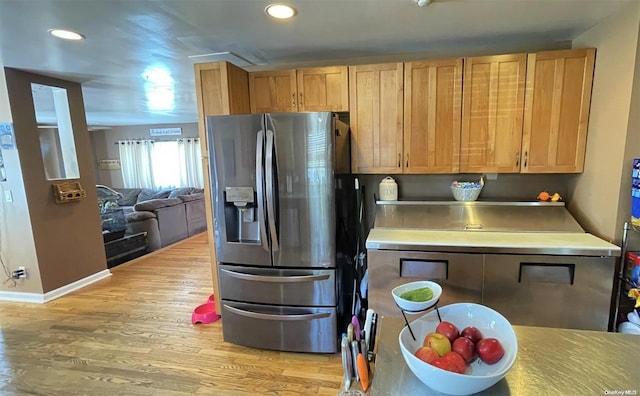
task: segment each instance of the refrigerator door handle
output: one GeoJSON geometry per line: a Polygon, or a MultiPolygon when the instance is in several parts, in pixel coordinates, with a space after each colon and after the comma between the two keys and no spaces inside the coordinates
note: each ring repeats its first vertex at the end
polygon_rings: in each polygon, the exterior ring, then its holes
{"type": "Polygon", "coordinates": [[[221,272],[223,272],[229,276],[239,279],[251,281],[257,281],[273,283],[297,283],[321,281],[327,280],[331,277],[329,274],[315,275],[287,276],[268,276],[239,273],[234,271],[230,271],[225,269],[220,269],[221,272]]]}
{"type": "Polygon", "coordinates": [[[274,155],[275,150],[274,145],[274,132],[267,128],[266,135],[266,157],[265,161],[266,169],[266,186],[267,200],[268,220],[272,246],[272,251],[279,251],[279,241],[275,221],[277,215],[275,210],[276,206],[274,202],[276,198],[274,192],[274,183],[276,183],[274,172],[274,162],[276,158],[274,155]]]}
{"type": "Polygon", "coordinates": [[[265,206],[264,181],[264,147],[265,135],[263,130],[259,130],[257,134],[256,157],[256,188],[258,203],[258,212],[259,224],[261,239],[261,245],[265,251],[269,251],[269,249],[266,231],[265,206]]]}
{"type": "Polygon", "coordinates": [[[273,314],[269,314],[253,312],[240,309],[225,304],[224,307],[231,312],[235,313],[235,314],[255,319],[275,321],[301,321],[319,319],[330,317],[332,313],[326,312],[310,314],[295,314],[289,315],[273,314]]]}

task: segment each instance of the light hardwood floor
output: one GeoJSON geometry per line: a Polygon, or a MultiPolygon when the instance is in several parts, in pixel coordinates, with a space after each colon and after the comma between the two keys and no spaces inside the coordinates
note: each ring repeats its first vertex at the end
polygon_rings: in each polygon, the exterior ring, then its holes
{"type": "Polygon", "coordinates": [[[191,313],[196,306],[206,301],[212,290],[207,238],[204,233],[169,247],[161,251],[113,268],[111,277],[45,304],[32,304],[0,302],[0,395],[278,395],[337,394],[341,383],[341,362],[339,354],[327,355],[288,353],[247,348],[223,342],[221,321],[203,325],[191,325],[191,313]]]}

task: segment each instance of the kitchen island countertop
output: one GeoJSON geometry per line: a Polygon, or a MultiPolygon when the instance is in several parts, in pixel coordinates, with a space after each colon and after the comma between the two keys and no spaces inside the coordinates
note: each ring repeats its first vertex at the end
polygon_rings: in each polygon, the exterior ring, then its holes
{"type": "MultiPolygon", "coordinates": [[[[519,347],[515,364],[503,379],[493,386],[477,395],[502,395],[535,396],[544,394],[555,395],[640,395],[640,336],[627,334],[525,326],[513,326],[518,340],[519,347]]],[[[369,394],[372,396],[433,395],[441,394],[425,386],[411,371],[406,364],[399,348],[398,335],[404,324],[403,318],[382,317],[379,333],[374,376],[369,394]]]]}

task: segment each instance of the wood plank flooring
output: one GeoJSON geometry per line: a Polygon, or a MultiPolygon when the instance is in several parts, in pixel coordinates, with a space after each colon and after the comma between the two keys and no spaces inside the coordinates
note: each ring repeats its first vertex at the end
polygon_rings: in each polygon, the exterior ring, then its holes
{"type": "Polygon", "coordinates": [[[204,233],[157,252],[113,268],[111,277],[45,304],[30,304],[0,301],[0,395],[268,395],[337,395],[341,382],[341,360],[339,354],[324,355],[277,352],[236,346],[222,341],[221,320],[211,324],[191,325],[191,313],[196,306],[206,301],[212,290],[207,237],[204,233]]]}

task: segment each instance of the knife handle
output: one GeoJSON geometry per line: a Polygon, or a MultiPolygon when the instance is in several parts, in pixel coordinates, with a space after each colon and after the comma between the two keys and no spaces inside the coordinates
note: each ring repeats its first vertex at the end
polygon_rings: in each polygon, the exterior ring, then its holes
{"type": "Polygon", "coordinates": [[[378,318],[378,314],[374,312],[372,316],[371,333],[370,338],[370,342],[368,345],[368,355],[369,361],[373,359],[375,343],[376,341],[377,326],[378,318]]]}
{"type": "Polygon", "coordinates": [[[373,309],[369,308],[366,312],[366,316],[364,326],[365,335],[365,339],[367,346],[367,350],[370,343],[371,328],[371,324],[372,316],[374,312],[373,309]]]}
{"type": "Polygon", "coordinates": [[[370,372],[370,366],[368,356],[368,348],[364,339],[363,338],[360,342],[360,351],[365,358],[366,366],[367,364],[367,368],[370,372]]]}
{"type": "Polygon", "coordinates": [[[354,315],[352,318],[351,324],[353,325],[354,339],[357,341],[361,340],[360,339],[360,324],[358,319],[357,316],[354,315]]]}
{"type": "Polygon", "coordinates": [[[360,377],[360,381],[363,391],[366,392],[369,387],[369,374],[368,369],[366,364],[366,360],[362,354],[358,354],[357,359],[357,367],[360,377]]]}
{"type": "Polygon", "coordinates": [[[351,385],[351,381],[352,375],[351,374],[353,371],[353,367],[351,362],[352,358],[347,337],[343,336],[341,344],[342,361],[343,367],[344,376],[345,390],[349,390],[351,385]]]}
{"type": "MultiPolygon", "coordinates": [[[[351,342],[351,351],[353,362],[357,362],[357,358],[360,353],[359,346],[359,342],[355,340],[351,342]]],[[[361,381],[360,380],[359,370],[355,368],[355,363],[354,366],[354,371],[355,377],[357,382],[361,381]]]]}

